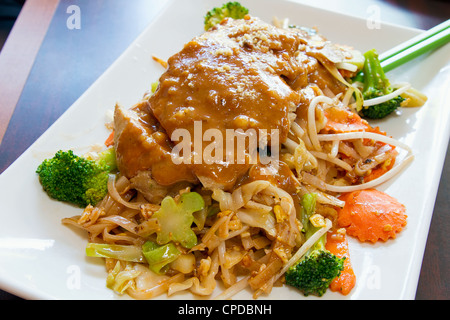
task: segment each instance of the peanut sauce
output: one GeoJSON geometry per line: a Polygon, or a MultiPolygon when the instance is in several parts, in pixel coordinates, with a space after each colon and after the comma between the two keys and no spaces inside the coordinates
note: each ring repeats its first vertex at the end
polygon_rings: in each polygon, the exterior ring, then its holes
{"type": "MultiPolygon", "coordinates": [[[[176,129],[183,128],[194,136],[194,122],[201,121],[203,133],[209,129],[217,129],[224,133],[228,129],[255,129],[278,130],[280,143],[285,142],[289,132],[290,122],[295,116],[298,106],[304,107],[302,89],[310,85],[329,88],[333,92],[342,91],[342,86],[334,79],[314,56],[322,57],[320,49],[308,50],[308,34],[298,29],[280,29],[251,16],[248,20],[225,19],[222,23],[184,45],[182,50],[169,58],[166,72],[161,76],[157,90],[139,109],[134,120],[118,112],[116,121],[117,131],[116,146],[120,169],[126,176],[133,176],[140,170],[151,170],[153,178],[160,184],[166,185],[180,181],[194,181],[198,178],[203,185],[210,188],[216,187],[229,189],[248,172],[252,163],[234,164],[226,163],[200,164],[196,163],[175,165],[170,158],[170,152],[173,145],[169,138],[176,129]]],[[[202,147],[206,147],[210,142],[205,141],[202,147]]]]}

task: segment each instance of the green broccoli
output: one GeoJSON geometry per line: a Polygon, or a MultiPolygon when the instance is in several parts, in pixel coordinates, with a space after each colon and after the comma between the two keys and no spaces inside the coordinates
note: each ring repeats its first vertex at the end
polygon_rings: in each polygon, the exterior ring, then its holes
{"type": "MultiPolygon", "coordinates": [[[[363,82],[364,86],[362,93],[364,100],[368,100],[389,94],[394,91],[381,66],[376,50],[372,49],[364,54],[365,60],[363,71],[353,79],[363,82]]],[[[368,106],[363,106],[359,113],[364,117],[371,119],[380,119],[385,117],[397,109],[405,99],[398,95],[397,97],[376,105],[368,106]]]]}
{"type": "Polygon", "coordinates": [[[98,158],[94,160],[75,155],[72,150],[66,151],[59,150],[53,158],[44,160],[38,167],[36,171],[39,177],[39,180],[44,190],[52,198],[61,201],[73,204],[80,207],[84,207],[90,204],[94,205],[104,198],[108,192],[107,185],[109,173],[116,169],[114,148],[110,148],[103,152],[98,154],[98,158]]]}
{"type": "Polygon", "coordinates": [[[209,30],[212,27],[221,22],[224,18],[228,17],[234,19],[240,19],[244,18],[244,16],[248,14],[249,10],[238,2],[229,2],[220,7],[216,7],[211,10],[206,14],[204,22],[205,30],[209,30]]]}
{"type": "MultiPolygon", "coordinates": [[[[296,288],[303,292],[305,296],[312,294],[316,295],[320,297],[326,292],[332,280],[339,276],[344,267],[344,262],[345,258],[339,258],[325,249],[326,237],[326,233],[318,240],[310,250],[306,253],[304,257],[287,271],[285,275],[286,284],[296,288]]],[[[303,225],[303,231],[307,239],[319,229],[313,226],[309,219],[315,213],[315,208],[316,194],[306,194],[302,199],[302,207],[301,218],[303,225]]]]}

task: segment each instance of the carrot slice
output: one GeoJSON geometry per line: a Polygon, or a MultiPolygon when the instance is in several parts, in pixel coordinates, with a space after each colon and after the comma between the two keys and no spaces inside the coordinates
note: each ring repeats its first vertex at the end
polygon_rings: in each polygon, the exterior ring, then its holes
{"type": "Polygon", "coordinates": [[[331,283],[329,289],[335,292],[339,292],[344,295],[349,294],[351,290],[352,290],[356,283],[356,277],[351,264],[348,244],[345,233],[339,233],[335,231],[331,232],[327,232],[327,236],[326,249],[336,256],[340,258],[345,257],[344,265],[344,269],[341,273],[339,277],[335,278],[331,283]]]}
{"type": "Polygon", "coordinates": [[[338,225],[345,228],[350,236],[357,237],[361,242],[368,241],[374,243],[380,240],[386,241],[390,238],[396,238],[396,236],[407,224],[407,217],[405,214],[406,208],[394,198],[383,192],[373,189],[367,189],[344,194],[339,198],[346,202],[344,208],[338,210],[338,225]]]}
{"type": "Polygon", "coordinates": [[[113,130],[104,143],[106,147],[109,147],[113,145],[114,143],[114,130],[113,130]]]}
{"type": "Polygon", "coordinates": [[[371,127],[368,122],[355,113],[354,113],[347,109],[338,107],[332,107],[324,110],[324,114],[327,119],[327,122],[325,126],[321,131],[321,133],[338,133],[360,131],[366,131],[372,128],[371,127]]]}

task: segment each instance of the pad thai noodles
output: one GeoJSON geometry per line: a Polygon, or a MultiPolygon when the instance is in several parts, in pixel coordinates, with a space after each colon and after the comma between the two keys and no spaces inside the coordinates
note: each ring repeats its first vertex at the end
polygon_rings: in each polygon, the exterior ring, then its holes
{"type": "MultiPolygon", "coordinates": [[[[339,213],[350,200],[342,195],[373,189],[395,176],[413,159],[411,148],[390,137],[378,127],[373,127],[357,113],[364,105],[360,84],[349,81],[363,69],[364,57],[357,49],[332,43],[315,30],[290,26],[283,19],[270,24],[247,14],[243,19],[228,18],[185,44],[182,50],[161,63],[166,67],[157,84],[132,107],[115,106],[111,137],[107,145],[114,150],[117,169],[108,175],[107,194],[99,203],[87,205],[78,216],[63,219],[62,223],[84,229],[88,236],[86,255],[105,259],[107,287],[120,294],[126,294],[137,299],[147,299],[165,295],[176,297],[179,292],[189,292],[196,296],[227,300],[242,290],[250,290],[254,298],[271,293],[273,287],[286,285],[286,275],[312,248],[323,236],[346,237],[346,229],[339,224],[339,213]],[[209,129],[225,138],[228,129],[243,133],[253,128],[258,142],[256,155],[248,144],[226,151],[224,143],[204,136],[209,129]],[[193,137],[199,133],[203,140],[193,139],[174,157],[174,150],[185,141],[176,135],[179,129],[193,137]],[[305,198],[314,194],[313,213],[304,220],[305,198]],[[196,157],[209,151],[216,161],[196,161],[196,157]],[[311,224],[316,232],[308,234],[305,224],[311,224]],[[263,162],[262,152],[272,160],[263,162]],[[237,162],[238,151],[245,156],[237,162]],[[273,130],[278,133],[276,138],[270,135],[273,130]]],[[[410,85],[399,85],[397,95],[405,93],[410,85]]],[[[386,238],[394,238],[396,233],[391,231],[386,238]]]]}

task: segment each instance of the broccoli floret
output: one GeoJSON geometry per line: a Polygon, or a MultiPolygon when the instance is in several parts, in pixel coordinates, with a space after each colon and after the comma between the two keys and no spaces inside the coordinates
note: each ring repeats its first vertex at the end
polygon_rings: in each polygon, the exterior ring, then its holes
{"type": "Polygon", "coordinates": [[[325,234],[316,244],[312,250],[300,261],[285,273],[286,284],[295,287],[304,293],[305,296],[312,294],[316,295],[320,297],[325,293],[333,280],[340,275],[344,267],[344,262],[345,258],[339,258],[325,249],[324,242],[325,234]]]}
{"type": "Polygon", "coordinates": [[[363,107],[361,111],[362,116],[369,119],[381,119],[387,116],[400,107],[401,103],[405,100],[400,96],[398,96],[390,100],[380,104],[367,107],[367,108],[363,107]]]}
{"type": "Polygon", "coordinates": [[[75,155],[72,150],[66,151],[59,150],[53,158],[44,160],[38,167],[36,171],[39,177],[39,180],[44,190],[52,198],[61,201],[73,204],[80,207],[84,207],[90,204],[95,205],[106,196],[107,191],[108,174],[116,169],[115,160],[115,153],[113,147],[104,152],[100,153],[98,159],[94,160],[75,155]]]}
{"type": "MultiPolygon", "coordinates": [[[[286,284],[296,288],[303,292],[305,296],[312,294],[320,297],[326,292],[331,282],[340,275],[344,267],[344,262],[345,258],[339,258],[325,249],[326,239],[326,233],[318,240],[310,250],[306,253],[304,257],[287,271],[285,275],[286,284]]],[[[315,213],[315,204],[316,194],[307,194],[302,199],[302,207],[301,218],[303,225],[303,231],[307,239],[319,229],[313,226],[309,219],[315,213]]]]}
{"type": "MultiPolygon", "coordinates": [[[[389,94],[394,91],[381,66],[376,50],[372,49],[364,54],[365,60],[364,67],[362,73],[356,77],[362,82],[363,82],[364,86],[362,93],[364,100],[368,100],[389,94]]],[[[385,117],[401,106],[401,104],[405,99],[400,96],[396,97],[383,103],[362,108],[360,113],[363,117],[371,119],[380,119],[385,117]]]]}
{"type": "Polygon", "coordinates": [[[205,30],[209,30],[212,27],[221,22],[224,18],[228,17],[234,19],[242,19],[248,14],[249,10],[238,2],[229,2],[220,7],[216,7],[211,10],[206,14],[204,22],[205,30]]]}

